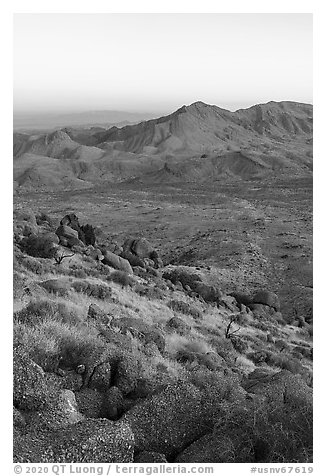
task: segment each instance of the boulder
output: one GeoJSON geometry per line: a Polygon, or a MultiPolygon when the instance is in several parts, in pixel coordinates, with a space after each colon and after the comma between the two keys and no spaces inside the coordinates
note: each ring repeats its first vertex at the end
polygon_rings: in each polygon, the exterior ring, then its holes
{"type": "Polygon", "coordinates": [[[109,389],[111,385],[111,367],[110,362],[104,362],[97,366],[96,367],[90,379],[89,386],[98,390],[102,392],[103,392],[109,389]]]}
{"type": "Polygon", "coordinates": [[[16,409],[29,411],[41,409],[48,404],[52,397],[52,390],[46,385],[45,374],[41,367],[31,360],[24,352],[19,349],[15,349],[13,357],[13,399],[16,409]]]}
{"type": "Polygon", "coordinates": [[[222,294],[219,289],[214,286],[206,284],[200,281],[195,281],[191,286],[193,291],[203,298],[205,302],[215,302],[219,303],[220,300],[222,296],[222,294]]]}
{"type": "Polygon", "coordinates": [[[65,226],[67,226],[78,232],[79,232],[80,228],[80,226],[78,218],[75,214],[71,213],[73,214],[68,214],[64,216],[60,222],[60,225],[65,226]]]}
{"type": "Polygon", "coordinates": [[[280,309],[280,302],[278,297],[275,293],[265,290],[261,290],[254,295],[252,299],[252,302],[256,304],[262,304],[268,306],[272,308],[279,313],[280,309]]]}
{"type": "Polygon", "coordinates": [[[120,253],[120,257],[124,258],[125,259],[129,262],[132,267],[136,267],[145,268],[145,264],[143,260],[139,257],[136,255],[135,255],[129,251],[122,251],[124,252],[120,253]]]}
{"type": "Polygon", "coordinates": [[[103,264],[113,267],[115,269],[119,270],[124,271],[129,274],[133,274],[132,268],[129,262],[125,259],[115,254],[108,250],[107,250],[103,252],[104,259],[102,260],[103,264]]]}
{"type": "Polygon", "coordinates": [[[31,415],[28,420],[28,424],[34,431],[38,428],[43,430],[45,429],[55,429],[64,428],[70,425],[84,420],[84,416],[78,411],[75,395],[71,390],[64,389],[60,391],[57,397],[51,401],[51,403],[45,408],[31,415]]]}
{"type": "Polygon", "coordinates": [[[139,363],[134,357],[127,355],[123,355],[118,362],[116,367],[115,374],[113,381],[113,384],[120,389],[123,395],[127,395],[133,391],[134,391],[137,385],[137,381],[139,376],[139,363]]]}
{"type": "Polygon", "coordinates": [[[65,428],[64,432],[61,430],[49,431],[45,433],[31,433],[16,439],[14,443],[14,461],[21,463],[69,463],[129,463],[133,462],[134,450],[134,438],[130,427],[124,423],[113,423],[106,419],[88,419],[65,428]]]}
{"type": "Polygon", "coordinates": [[[183,287],[189,286],[192,290],[194,286],[194,283],[202,281],[201,277],[185,267],[175,267],[164,271],[162,277],[167,280],[171,281],[175,286],[179,281],[183,287]]]}
{"type": "Polygon", "coordinates": [[[161,392],[145,399],[145,400],[135,406],[124,415],[120,421],[127,423],[131,427],[135,437],[135,447],[137,451],[148,451],[162,453],[168,458],[173,457],[189,444],[201,436],[208,431],[206,422],[204,417],[205,413],[201,399],[201,392],[193,385],[189,383],[179,383],[177,384],[168,386],[161,392]]]}
{"type": "Polygon", "coordinates": [[[102,416],[111,420],[116,420],[120,417],[124,407],[123,395],[120,389],[115,386],[111,386],[105,393],[103,397],[102,412],[102,416]]]}
{"type": "Polygon", "coordinates": [[[63,237],[67,239],[68,241],[71,239],[78,239],[78,231],[74,229],[69,226],[65,225],[60,225],[57,229],[55,233],[59,238],[63,237]]]}
{"type": "Polygon", "coordinates": [[[79,237],[84,244],[94,246],[96,242],[96,234],[95,229],[92,225],[88,224],[80,226],[80,230],[79,233],[79,237]]]}

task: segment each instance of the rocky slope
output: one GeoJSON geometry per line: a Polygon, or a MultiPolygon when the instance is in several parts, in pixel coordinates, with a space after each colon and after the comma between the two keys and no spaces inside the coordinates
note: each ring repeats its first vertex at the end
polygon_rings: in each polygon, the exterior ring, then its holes
{"type": "Polygon", "coordinates": [[[81,223],[76,215],[70,213],[62,218],[60,223],[43,213],[16,209],[14,220],[14,461],[19,462],[206,462],[309,462],[312,458],[312,328],[301,315],[289,323],[284,321],[278,296],[269,288],[247,294],[222,292],[209,278],[204,267],[193,267],[189,259],[187,266],[163,264],[159,252],[146,239],[127,236],[120,242],[114,242],[111,236],[89,223],[81,223]]]}

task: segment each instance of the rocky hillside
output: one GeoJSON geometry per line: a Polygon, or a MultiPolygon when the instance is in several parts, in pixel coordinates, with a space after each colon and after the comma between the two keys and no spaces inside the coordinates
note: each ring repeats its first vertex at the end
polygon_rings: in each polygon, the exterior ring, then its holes
{"type": "Polygon", "coordinates": [[[135,180],[176,182],[210,182],[227,177],[241,179],[287,173],[301,175],[311,174],[312,166],[312,106],[293,102],[272,102],[233,112],[199,102],[184,106],[170,115],[124,127],[79,129],[67,128],[46,134],[14,134],[14,179],[18,188],[38,187],[45,188],[53,186],[53,181],[62,188],[91,187],[95,184],[135,180]],[[48,176],[52,174],[52,168],[58,170],[50,184],[43,176],[34,178],[35,163],[32,167],[26,158],[33,158],[48,176]],[[166,174],[168,166],[170,173],[166,174]]]}
{"type": "Polygon", "coordinates": [[[285,322],[279,300],[273,289],[265,288],[247,295],[238,292],[224,293],[209,279],[205,266],[163,264],[160,249],[155,249],[145,237],[125,236],[121,242],[116,242],[100,228],[80,221],[75,214],[69,213],[58,222],[40,211],[16,209],[14,219],[14,461],[19,462],[153,462],[204,463],[241,462],[310,462],[312,458],[312,328],[301,315],[290,322],[285,322]]]}

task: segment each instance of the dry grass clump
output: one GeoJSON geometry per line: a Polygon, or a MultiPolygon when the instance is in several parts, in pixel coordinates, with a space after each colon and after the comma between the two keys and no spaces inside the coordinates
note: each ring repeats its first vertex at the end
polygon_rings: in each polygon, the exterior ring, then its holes
{"type": "Polygon", "coordinates": [[[50,273],[56,273],[56,270],[53,264],[50,260],[42,260],[32,257],[23,255],[16,257],[16,261],[19,266],[20,270],[26,270],[34,274],[39,275],[44,275],[50,273]]]}
{"type": "Polygon", "coordinates": [[[214,445],[218,447],[227,439],[229,444],[227,462],[247,462],[292,463],[307,463],[312,461],[313,422],[312,415],[312,407],[303,401],[299,405],[296,400],[289,398],[281,405],[268,404],[262,400],[242,405],[228,405],[219,407],[222,411],[214,428],[213,437],[214,445]]]}
{"type": "Polygon", "coordinates": [[[84,320],[84,316],[81,315],[78,309],[65,303],[47,299],[42,299],[38,300],[32,299],[27,305],[27,306],[14,314],[14,321],[25,325],[34,326],[38,325],[47,320],[50,321],[56,321],[76,325],[84,320]]]}
{"type": "Polygon", "coordinates": [[[21,345],[32,360],[42,367],[45,371],[52,372],[56,372],[59,366],[68,369],[74,369],[79,365],[88,365],[94,360],[94,356],[103,351],[103,346],[104,342],[98,336],[98,332],[95,328],[85,325],[75,325],[57,321],[45,320],[38,325],[32,326],[19,322],[14,326],[15,343],[21,345]]]}

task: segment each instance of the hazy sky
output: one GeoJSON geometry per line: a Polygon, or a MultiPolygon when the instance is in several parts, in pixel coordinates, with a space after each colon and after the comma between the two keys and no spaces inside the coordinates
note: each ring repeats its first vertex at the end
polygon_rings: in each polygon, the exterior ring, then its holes
{"type": "Polygon", "coordinates": [[[171,111],[183,105],[199,100],[230,109],[234,109],[272,100],[291,100],[312,103],[312,14],[93,14],[15,14],[14,19],[14,110],[19,111],[73,111],[110,109],[132,111],[171,111]]]}

